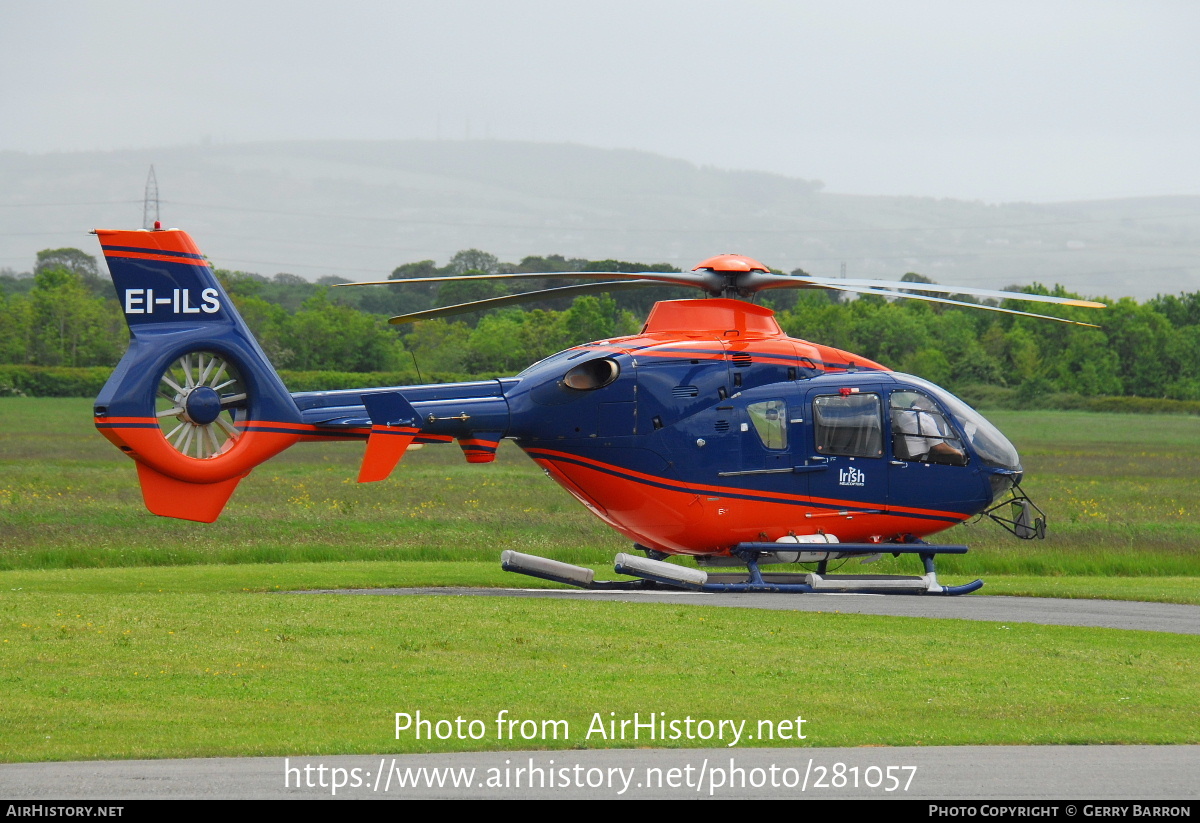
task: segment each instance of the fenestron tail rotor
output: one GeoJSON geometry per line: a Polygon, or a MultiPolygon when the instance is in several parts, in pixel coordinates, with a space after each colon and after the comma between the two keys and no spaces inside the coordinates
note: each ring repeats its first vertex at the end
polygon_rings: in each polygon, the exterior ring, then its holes
{"type": "Polygon", "coordinates": [[[238,371],[227,358],[214,352],[199,350],[185,353],[172,363],[161,376],[156,396],[155,415],[164,436],[173,449],[186,457],[204,460],[220,455],[233,446],[242,434],[237,416],[248,407],[248,396],[238,371]]]}

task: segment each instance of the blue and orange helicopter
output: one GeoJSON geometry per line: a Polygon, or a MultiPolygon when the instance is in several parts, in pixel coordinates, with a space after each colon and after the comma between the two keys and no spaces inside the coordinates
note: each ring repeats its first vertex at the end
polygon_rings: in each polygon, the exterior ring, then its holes
{"type": "Polygon", "coordinates": [[[967,546],[930,544],[923,539],[978,515],[987,515],[1021,539],[1045,537],[1045,516],[1020,489],[1023,471],[1016,448],[984,417],[941,387],[847,352],[784,335],[771,310],[747,301],[766,289],[824,289],[948,303],[1037,317],[1025,311],[950,300],[945,292],[1099,308],[1104,304],[1066,298],[924,284],[784,276],[747,257],[721,254],[689,272],[579,272],[464,276],[379,282],[393,284],[487,278],[587,278],[601,281],[479,301],[393,318],[395,324],[537,299],[667,284],[703,290],[705,298],[656,302],[640,334],[572,347],[532,365],[514,377],[475,382],[289,393],[187,232],[156,230],[96,230],[130,331],[131,345],[94,404],[96,428],[135,461],[146,507],[154,514],[203,522],[215,521],[238,484],[256,466],[300,441],[365,440],[359,483],[388,478],[411,444],[458,442],[469,463],[492,462],[501,439],[511,439],[553,479],[645,556],[619,553],[613,568],[635,580],[599,581],[591,569],[506,550],[501,557],[504,569],[585,588],[666,588],[702,591],[842,592],[963,594],[984,585],[941,586],[936,578],[935,556],[966,553],[967,546]],[[830,561],[883,556],[917,555],[923,575],[830,575],[830,561]],[[763,572],[761,567],[800,564],[800,571],[763,572]],[[696,568],[665,561],[679,555],[695,558],[696,568]]]}

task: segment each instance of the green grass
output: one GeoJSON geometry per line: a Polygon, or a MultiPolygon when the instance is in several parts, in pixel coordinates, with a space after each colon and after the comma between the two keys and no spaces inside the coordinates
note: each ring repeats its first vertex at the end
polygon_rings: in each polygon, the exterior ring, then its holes
{"type": "Polygon", "coordinates": [[[1200,669],[1194,636],[1009,624],[628,603],[437,597],[390,598],[242,593],[57,594],[7,591],[0,604],[0,759],[23,760],[311,754],[648,745],[583,737],[593,713],[664,713],[669,717],[775,721],[804,716],[809,746],[1114,743],[1198,743],[1193,701],[1200,669]],[[483,741],[421,741],[394,734],[394,712],[422,712],[423,717],[493,720],[502,708],[518,719],[569,721],[570,739],[497,740],[491,730],[483,741]]]}

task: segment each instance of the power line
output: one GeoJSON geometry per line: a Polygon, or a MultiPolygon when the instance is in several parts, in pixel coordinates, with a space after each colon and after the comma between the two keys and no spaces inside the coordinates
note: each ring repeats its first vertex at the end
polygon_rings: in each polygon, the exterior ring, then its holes
{"type": "Polygon", "coordinates": [[[136,200],[106,200],[104,201],[76,202],[33,202],[11,203],[0,203],[0,208],[21,208],[44,207],[76,207],[102,205],[129,204],[143,202],[136,200]]]}
{"type": "Polygon", "coordinates": [[[65,229],[60,231],[44,232],[6,232],[0,233],[0,237],[17,237],[58,236],[82,234],[87,234],[76,227],[73,229],[65,229]]]}
{"type": "Polygon", "coordinates": [[[1067,226],[1200,217],[1200,211],[1183,212],[1175,214],[1016,223],[974,224],[939,226],[923,226],[832,229],[809,228],[739,229],[726,227],[682,228],[559,226],[546,226],[542,224],[521,224],[490,221],[434,220],[424,218],[390,217],[343,213],[303,212],[178,201],[162,201],[181,206],[284,216],[378,222],[477,228],[531,229],[574,232],[706,234],[721,232],[728,234],[800,234],[809,235],[832,234],[861,234],[907,232],[954,231],[977,229],[1048,228],[1067,226]]]}
{"type": "Polygon", "coordinates": [[[718,231],[730,234],[801,234],[810,235],[953,231],[992,229],[1047,228],[1114,223],[1192,218],[1200,216],[1200,210],[1167,214],[1086,219],[1005,223],[852,228],[806,228],[802,227],[747,229],[738,229],[725,226],[717,228],[668,228],[569,226],[549,227],[538,224],[504,223],[493,221],[443,220],[407,217],[388,217],[342,213],[307,212],[166,200],[159,199],[152,165],[144,200],[109,200],[103,201],[0,203],[0,208],[75,207],[143,203],[145,223],[148,208],[152,207],[157,220],[159,203],[229,211],[331,220],[338,219],[451,227],[555,230],[573,232],[707,234],[718,231]]]}

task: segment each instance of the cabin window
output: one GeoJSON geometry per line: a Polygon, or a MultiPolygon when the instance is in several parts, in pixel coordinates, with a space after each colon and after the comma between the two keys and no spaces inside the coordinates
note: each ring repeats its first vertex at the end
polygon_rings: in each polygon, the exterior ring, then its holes
{"type": "Polygon", "coordinates": [[[867,393],[853,393],[844,395],[819,396],[814,399],[813,404],[816,451],[820,454],[859,457],[880,457],[883,451],[882,418],[882,405],[879,395],[867,393]]]}
{"type": "Polygon", "coordinates": [[[787,449],[786,404],[781,398],[748,404],[747,409],[748,415],[763,446],[769,449],[787,449]]]}
{"type": "Polygon", "coordinates": [[[936,463],[951,465],[966,465],[968,456],[962,442],[936,403],[923,393],[912,391],[894,391],[891,395],[889,404],[894,456],[898,459],[906,461],[936,463]]]}

